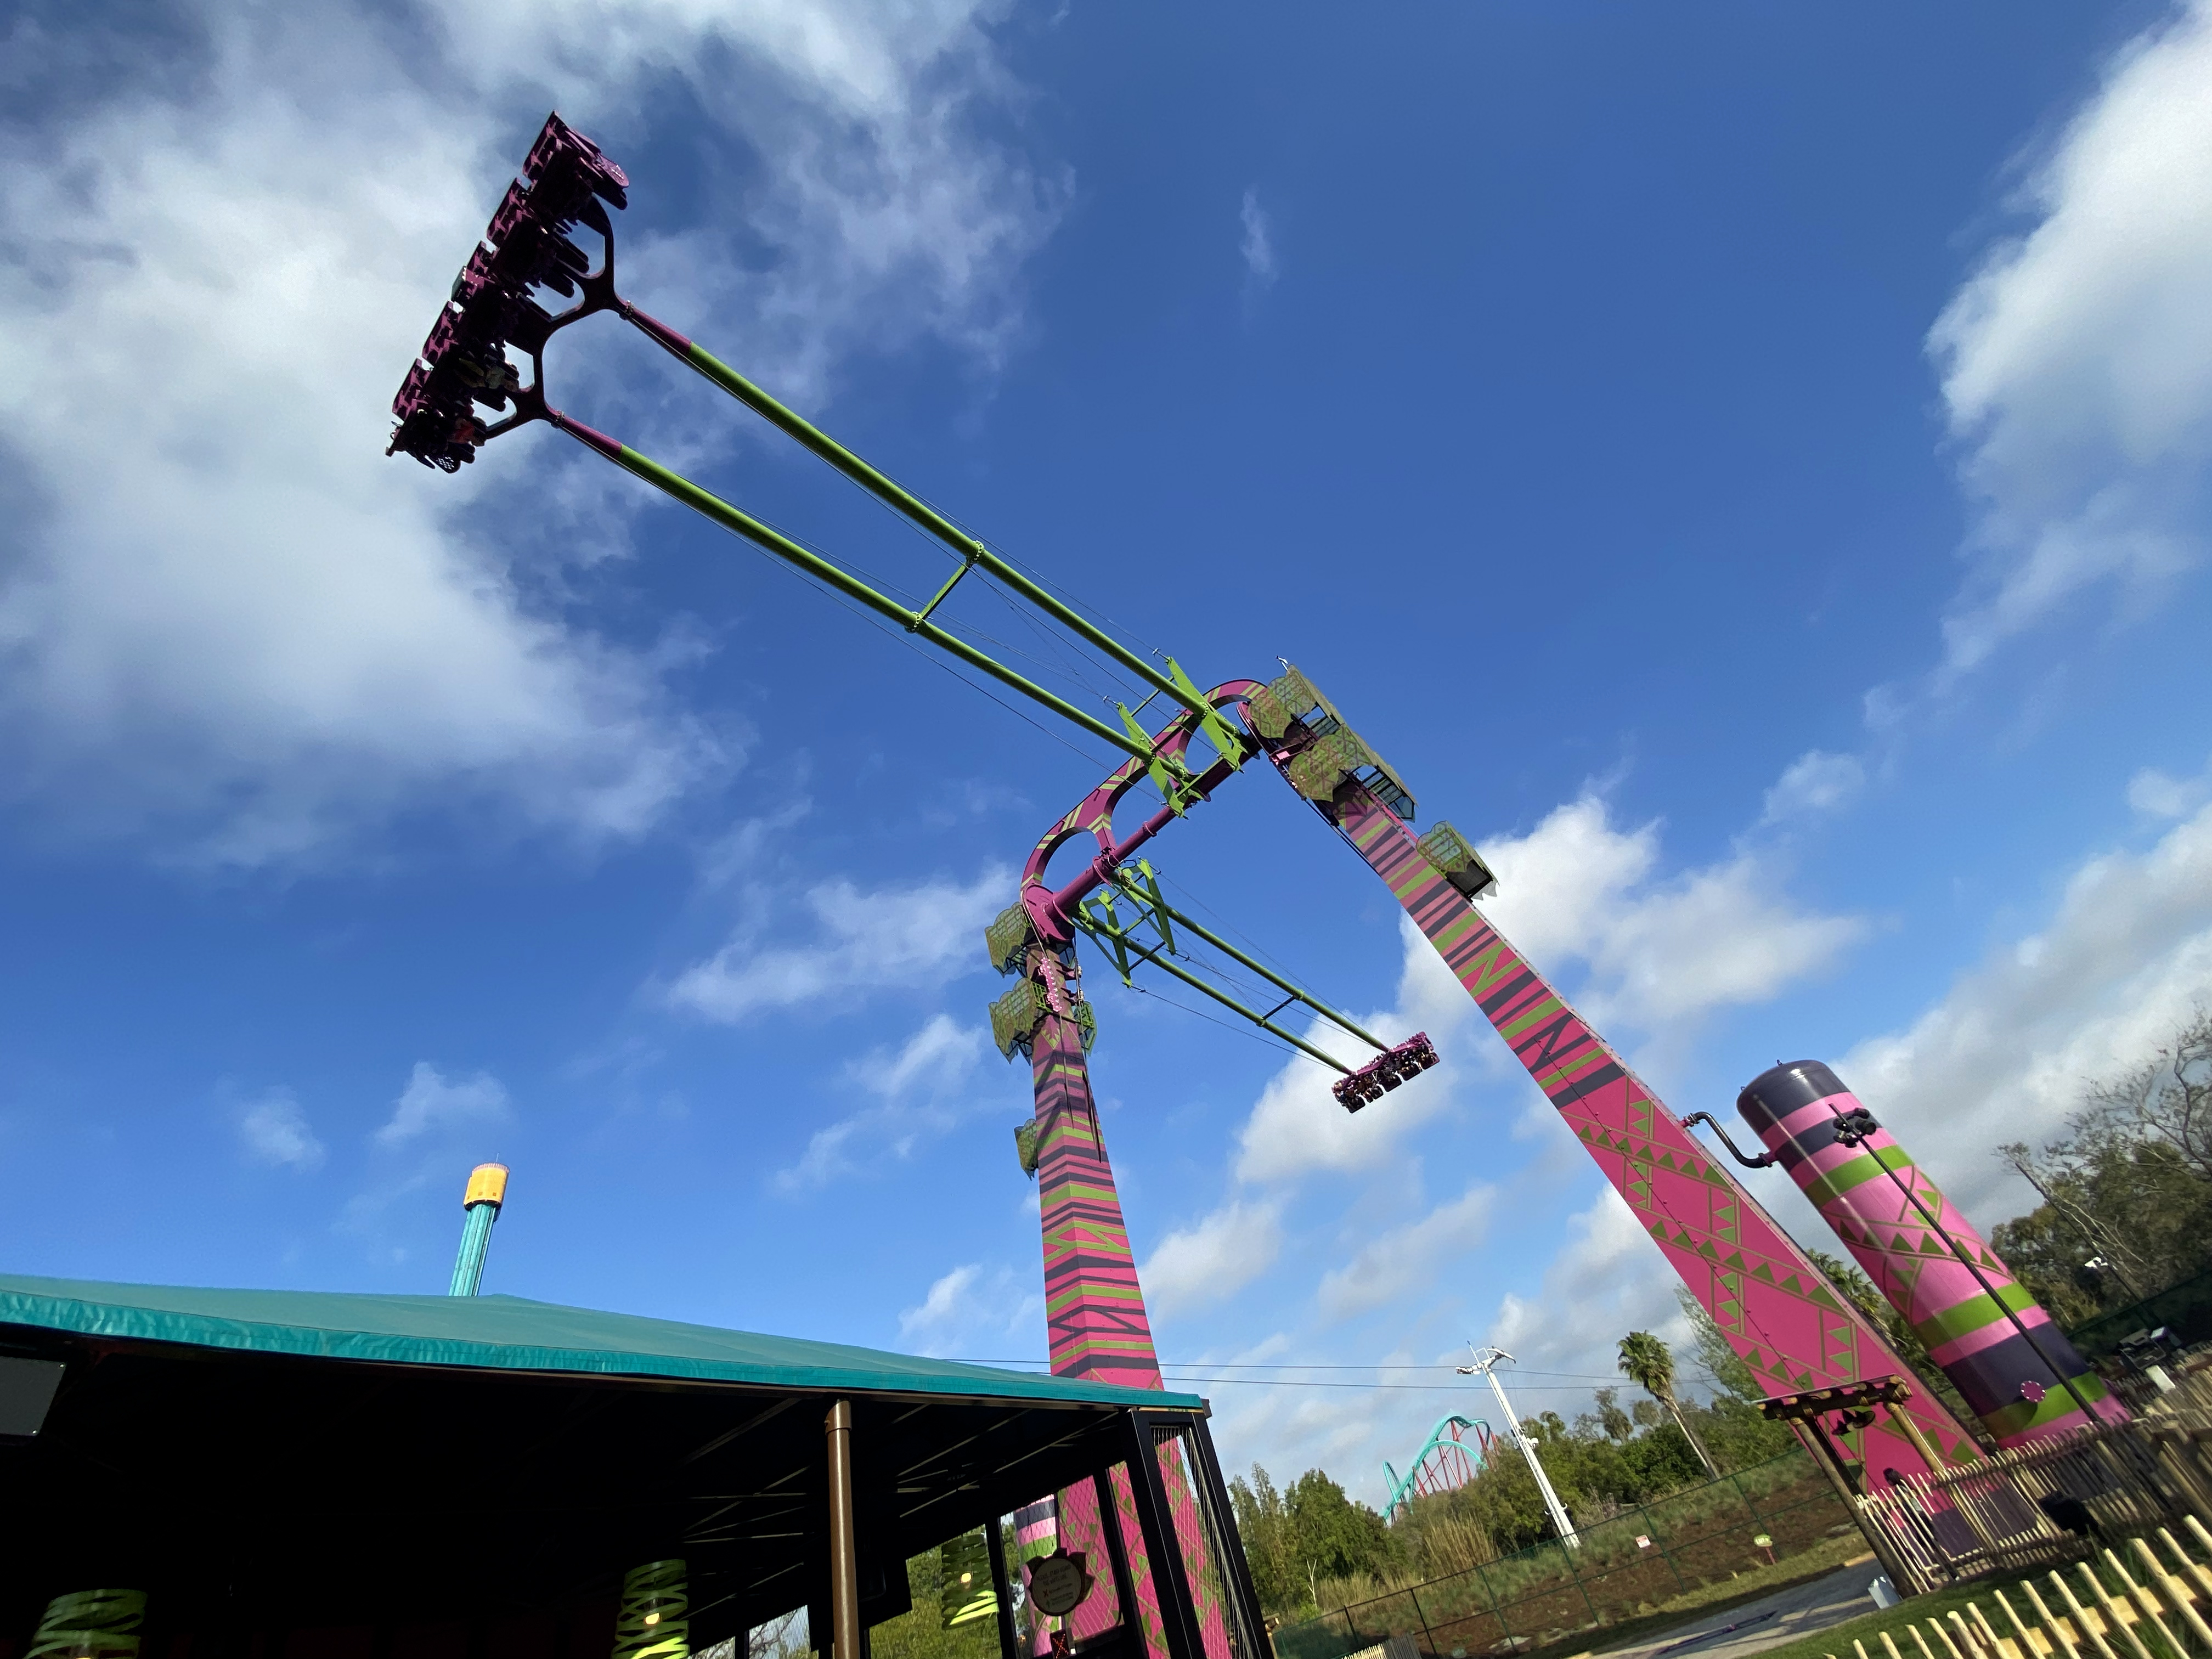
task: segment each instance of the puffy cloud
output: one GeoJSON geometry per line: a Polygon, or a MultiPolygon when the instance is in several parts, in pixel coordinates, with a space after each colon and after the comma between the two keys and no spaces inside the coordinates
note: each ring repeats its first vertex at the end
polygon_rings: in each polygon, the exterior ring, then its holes
{"type": "MultiPolygon", "coordinates": [[[[1684,1344],[1692,1334],[1674,1294],[1680,1282],[1620,1194],[1607,1185],[1588,1208],[1569,1218],[1565,1243],[1544,1272],[1540,1296],[1531,1300],[1508,1292],[1486,1334],[1487,1342],[1511,1352],[1522,1370],[1578,1376],[1606,1376],[1616,1371],[1617,1341],[1630,1330],[1648,1330],[1673,1345],[1684,1344]]],[[[1516,1408],[1525,1417],[1540,1406],[1518,1401],[1516,1408]]],[[[1511,1392],[1510,1369],[1503,1374],[1511,1392]]]]}
{"type": "Polygon", "coordinates": [[[1262,288],[1272,285],[1278,274],[1277,261],[1272,241],[1270,219],[1258,200],[1256,189],[1248,188],[1243,194],[1239,216],[1242,231],[1240,251],[1250,283],[1262,288]]]}
{"type": "MultiPolygon", "coordinates": [[[[1465,992],[1410,919],[1400,918],[1403,963],[1395,1008],[1360,1016],[1360,1023],[1387,1042],[1398,1041],[1425,1029],[1438,1046],[1440,1064],[1410,1084],[1355,1115],[1346,1112],[1329,1091],[1337,1074],[1302,1055],[1294,1055],[1268,1080],[1240,1133],[1235,1178],[1246,1182],[1280,1182],[1320,1170],[1346,1171],[1373,1168],[1389,1160],[1415,1131],[1453,1106],[1461,1074],[1450,1038],[1470,1021],[1475,1011],[1465,992]]],[[[1333,1026],[1316,1019],[1304,1035],[1318,1047],[1349,1057],[1357,1047],[1333,1026]]]]}
{"type": "Polygon", "coordinates": [[[2185,816],[2204,802],[2212,791],[2212,766],[2194,779],[2178,779],[2154,769],[2145,769],[2131,778],[2125,794],[2130,806],[2137,812],[2154,818],[2179,818],[2185,816]]]}
{"type": "Polygon", "coordinates": [[[1232,1201],[1189,1227],[1174,1231],[1163,1240],[1139,1272],[1148,1308],[1156,1318],[1170,1319],[1218,1302],[1235,1293],[1273,1266],[1280,1253],[1282,1237],[1279,1203],[1232,1201]]]}
{"type": "Polygon", "coordinates": [[[1000,1103],[1001,1091],[963,1097],[962,1087],[972,1076],[988,1046],[981,1029],[961,1027],[944,1013],[934,1015],[895,1052],[876,1049],[844,1067],[843,1083],[877,1097],[876,1103],[815,1132],[798,1164],[777,1174],[777,1184],[786,1191],[819,1187],[885,1156],[905,1158],[925,1135],[941,1134],[977,1111],[1000,1103]]]}
{"type": "Polygon", "coordinates": [[[235,1127],[247,1155],[257,1162],[306,1172],[321,1165],[326,1156],[326,1146],[314,1133],[301,1106],[290,1091],[276,1088],[243,1105],[236,1111],[235,1127]]]}
{"type": "MultiPolygon", "coordinates": [[[[17,535],[0,588],[0,685],[15,787],[70,830],[149,837],[163,856],[246,865],[329,854],[408,807],[495,808],[520,823],[592,838],[638,834],[682,791],[732,761],[731,741],[683,716],[661,690],[664,668],[695,647],[614,646],[562,611],[562,567],[617,545],[635,496],[536,438],[513,439],[495,466],[450,480],[381,455],[391,393],[550,98],[611,140],[635,137],[643,82],[684,74],[702,91],[711,133],[700,178],[710,226],[637,246],[643,296],[695,319],[713,311],[752,371],[816,401],[851,349],[931,332],[993,358],[1018,319],[1012,284],[1053,216],[1033,179],[973,132],[967,113],[1005,83],[973,4],[883,9],[820,0],[750,6],[458,4],[419,26],[345,0],[178,9],[159,48],[122,33],[12,36],[15,122],[0,139],[0,234],[23,253],[0,265],[1,490],[17,535]],[[499,507],[528,515],[531,534],[506,532],[499,507]]],[[[605,382],[586,344],[576,367],[605,382]]]]}
{"type": "Polygon", "coordinates": [[[509,1101],[506,1089],[495,1077],[483,1071],[467,1078],[448,1079],[428,1060],[415,1065],[407,1085],[395,1103],[394,1115],[374,1136],[380,1147],[398,1149],[429,1133],[503,1120],[509,1113],[509,1101]]]}
{"type": "Polygon", "coordinates": [[[1866,931],[1861,920],[1802,912],[1780,894],[1780,873],[1765,854],[1749,850],[1662,881],[1650,880],[1658,856],[1658,825],[1650,823],[1627,832],[1613,828],[1604,800],[1589,794],[1555,810],[1526,836],[1488,841],[1483,851],[1499,878],[1499,891],[1482,905],[1486,915],[1540,970],[1554,978],[1568,958],[1588,962],[1593,984],[1577,1000],[1601,1025],[1616,1017],[1646,1030],[1679,1024],[1719,1007],[1768,1000],[1792,982],[1826,968],[1866,931]]]}
{"type": "Polygon", "coordinates": [[[1324,1316],[1340,1320],[1381,1308],[1431,1285],[1439,1273],[1481,1243],[1496,1207],[1497,1193],[1490,1185],[1477,1182],[1458,1198],[1439,1206],[1419,1220],[1380,1236],[1361,1248],[1347,1264],[1324,1275],[1318,1288],[1317,1302],[1324,1316]]]}
{"type": "Polygon", "coordinates": [[[1865,783],[1864,765],[1856,756],[1810,749],[1790,765],[1765,795],[1761,822],[1764,825],[1814,817],[1840,809],[1856,797],[1865,783]]]}
{"type": "MultiPolygon", "coordinates": [[[[1654,878],[1661,852],[1657,823],[1618,830],[1602,799],[1589,794],[1555,810],[1525,836],[1490,838],[1482,848],[1501,884],[1481,908],[1519,951],[1555,983],[1577,962],[1591,969],[1577,1004],[1599,1026],[1676,1031],[1715,1008],[1757,1003],[1831,964],[1866,931],[1863,921],[1800,910],[1780,892],[1780,873],[1767,855],[1750,849],[1666,879],[1654,878]]],[[[1442,1064],[1375,1107],[1346,1115],[1328,1092],[1333,1075],[1306,1058],[1293,1058],[1267,1082],[1241,1133],[1236,1176],[1243,1182],[1285,1181],[1310,1171],[1370,1170],[1388,1161],[1416,1130],[1455,1106],[1467,1083],[1464,1056],[1493,1073],[1516,1069],[1483,1029],[1468,995],[1410,920],[1401,918],[1403,963],[1395,1007],[1365,1016],[1362,1023],[1389,1042],[1424,1029],[1437,1042],[1442,1064]]],[[[1334,1039],[1316,1022],[1313,1033],[1325,1048],[1334,1039]]]]}
{"type": "Polygon", "coordinates": [[[2107,580],[2139,591],[2203,554],[2207,462],[2212,459],[2212,5],[2199,0],[2130,44],[2027,183],[2022,204],[2036,218],[2032,229],[1995,249],[1945,309],[1929,333],[1954,434],[1966,444],[1964,479],[1982,504],[1972,577],[1946,623],[1947,672],[1967,671],[2086,586],[2107,580]]]}
{"type": "Polygon", "coordinates": [[[796,946],[760,948],[750,928],[679,975],[665,994],[672,1004],[718,1022],[734,1023],[763,1012],[802,1005],[830,993],[933,986],[982,965],[981,929],[1013,896],[1014,876],[1003,867],[991,866],[968,886],[939,879],[910,888],[862,891],[843,878],[817,884],[805,896],[817,926],[815,943],[796,946]]]}
{"type": "Polygon", "coordinates": [[[1996,952],[1905,1030],[1864,1041],[1835,1063],[1846,1082],[1966,1206],[1988,1221],[2032,1202],[2032,1194],[1990,1154],[1999,1143],[2048,1137],[2081,1103],[2084,1085],[2145,1059],[2194,1007],[2212,1000],[2212,807],[2203,807],[2142,853],[2113,852],[2088,859],[2073,873],[2054,916],[2042,931],[1996,952]]]}
{"type": "MultiPolygon", "coordinates": [[[[947,1356],[971,1350],[976,1340],[988,1340],[1000,1347],[1029,1348],[1038,1338],[1042,1297],[1034,1291],[1024,1291],[1014,1271],[1002,1265],[987,1271],[980,1263],[957,1266],[933,1281],[921,1303],[902,1310],[899,1316],[900,1341],[928,1356],[947,1356]]],[[[981,1358],[1004,1358],[1006,1355],[986,1352],[981,1358]]]]}

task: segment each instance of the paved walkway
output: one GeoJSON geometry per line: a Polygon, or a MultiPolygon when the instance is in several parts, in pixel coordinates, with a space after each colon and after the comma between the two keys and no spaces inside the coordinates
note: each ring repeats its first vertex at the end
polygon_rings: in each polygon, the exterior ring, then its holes
{"type": "Polygon", "coordinates": [[[1726,1610],[1687,1618],[1668,1632],[1648,1632],[1636,1644],[1596,1650],[1591,1659],[1741,1659],[1785,1642],[1876,1610],[1866,1590],[1881,1568],[1871,1557],[1826,1576],[1726,1610]]]}

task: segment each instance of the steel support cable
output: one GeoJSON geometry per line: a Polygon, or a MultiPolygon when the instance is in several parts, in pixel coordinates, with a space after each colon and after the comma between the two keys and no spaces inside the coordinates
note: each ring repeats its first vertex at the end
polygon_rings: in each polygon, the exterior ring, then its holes
{"type": "Polygon", "coordinates": [[[921,526],[961,557],[964,566],[939,592],[940,599],[968,570],[977,566],[1202,720],[1213,714],[1200,694],[1194,703],[1169,675],[1162,673],[963,528],[702,348],[625,304],[622,313],[658,343],[805,447],[921,526]]]}
{"type": "MultiPolygon", "coordinates": [[[[1316,999],[1294,981],[1274,972],[1227,944],[1194,920],[1162,902],[1158,902],[1160,911],[1218,950],[1249,969],[1259,973],[1273,987],[1308,1006],[1342,1030],[1364,1042],[1379,1052],[1387,1052],[1389,1047],[1336,1010],[1316,999]]],[[[1222,977],[1233,980],[1233,975],[1223,972],[1222,977]]],[[[1132,893],[1132,888],[1123,885],[1121,890],[1132,893]]],[[[1142,899],[1140,892],[1132,896],[1142,899]]]]}
{"type": "Polygon", "coordinates": [[[1055,694],[1028,680],[930,621],[862,583],[851,574],[724,500],[641,453],[561,414],[550,413],[555,424],[631,472],[711,520],[898,623],[902,627],[1000,681],[1124,752],[1149,763],[1155,758],[1152,749],[1080,710],[1055,694]]]}
{"type": "MultiPolygon", "coordinates": [[[[1110,706],[1116,699],[1104,696],[1062,655],[1050,660],[982,631],[979,625],[947,617],[941,625],[981,643],[990,644],[1075,684],[1086,694],[1098,696],[1110,706]]],[[[901,528],[926,544],[936,547],[939,541],[902,513],[833,465],[830,470],[901,528]]],[[[1018,608],[1003,589],[987,584],[984,589],[1027,626],[1048,650],[1066,644],[1037,624],[1034,613],[1018,608]]],[[[854,560],[847,559],[847,567],[906,602],[909,610],[918,607],[927,598],[880,577],[854,560]]],[[[811,549],[813,545],[764,518],[762,521],[811,549]]],[[[1124,697],[1133,695],[1124,689],[1124,697]]]]}
{"type": "Polygon", "coordinates": [[[1203,911],[1226,933],[1237,938],[1257,957],[1265,960],[1286,976],[1294,979],[1301,977],[1289,965],[1231,923],[1218,912],[1199,897],[1187,884],[1156,873],[1156,878],[1163,888],[1173,888],[1182,902],[1187,902],[1203,911]]]}
{"type": "MultiPolygon", "coordinates": [[[[1050,660],[986,632],[975,624],[948,617],[940,624],[949,631],[963,634],[973,643],[993,646],[1004,653],[1022,659],[1046,673],[1058,673],[1088,694],[1097,695],[1096,687],[1069,669],[1065,659],[1050,660]]],[[[841,555],[842,567],[863,578],[912,611],[923,598],[896,582],[885,578],[859,561],[841,555]]],[[[820,545],[757,513],[749,514],[781,538],[828,563],[831,557],[820,545]]],[[[1034,618],[1018,610],[1005,594],[993,588],[994,594],[1020,619],[1034,626],[1034,618]]],[[[1041,640],[1051,644],[1051,636],[1040,629],[1035,630],[1041,640]]],[[[787,574],[798,574],[786,565],[787,574]]]]}
{"type": "Polygon", "coordinates": [[[1085,760],[1090,765],[1109,769],[1115,763],[1106,762],[1073,743],[1064,732],[1046,726],[1026,711],[996,694],[989,686],[962,674],[943,654],[926,649],[902,629],[896,628],[873,611],[854,603],[833,588],[809,580],[804,574],[784,564],[772,562],[772,566],[805,591],[827,599],[878,631],[902,644],[917,657],[982,696],[1054,742],[1085,760]]]}
{"type": "MultiPolygon", "coordinates": [[[[1347,1076],[1355,1070],[1273,1023],[1272,1019],[1239,1004],[1196,975],[1184,969],[1125,933],[1115,937],[1119,947],[1133,951],[1176,978],[1217,1000],[1311,1057],[1347,1076]]],[[[1081,930],[1097,938],[1101,931],[1097,923],[1079,907],[1070,920],[1081,930]]]]}
{"type": "Polygon", "coordinates": [[[1172,997],[1133,981],[1126,988],[1137,994],[1149,997],[1173,1008],[1289,1057],[1299,1057],[1297,1051],[1279,1042],[1273,1041],[1247,1024],[1234,1023],[1207,1013],[1203,1010],[1179,1001],[1172,997]]]}
{"type": "MultiPolygon", "coordinates": [[[[1119,634],[1133,640],[1152,657],[1164,658],[1159,649],[1102,608],[1091,604],[1063,582],[1049,577],[1013,556],[994,538],[986,535],[917,489],[906,492],[969,539],[987,546],[991,552],[1066,603],[1093,613],[1119,634]]],[[[811,453],[846,483],[923,543],[942,545],[942,539],[900,508],[810,447],[811,453]]],[[[990,590],[1011,605],[1004,588],[990,590]]]]}

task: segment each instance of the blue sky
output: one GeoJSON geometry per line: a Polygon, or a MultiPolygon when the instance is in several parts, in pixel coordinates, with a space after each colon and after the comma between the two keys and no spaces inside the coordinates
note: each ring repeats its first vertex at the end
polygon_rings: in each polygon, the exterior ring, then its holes
{"type": "MultiPolygon", "coordinates": [[[[2054,1128],[2077,1093],[2212,992],[2212,661],[2203,649],[2212,405],[2212,12],[2200,5],[1649,9],[1451,3],[1341,9],[639,0],[404,10],[313,4],[19,9],[3,54],[0,669],[7,781],[0,823],[0,1257],[12,1271],[131,1279],[435,1291],[445,1283],[471,1163],[514,1166],[485,1288],[756,1328],[1013,1361],[1043,1354],[1035,1199],[1009,1145],[1027,1079],[989,1050],[981,934],[1030,844],[1110,760],[1042,731],[542,428],[452,480],[380,455],[390,392],[549,104],[629,167],[624,283],[635,295],[1201,682],[1300,665],[1504,878],[1491,912],[1680,1111],[1718,1108],[1776,1058],[1827,1058],[1987,1225],[2021,1207],[1988,1147],[2054,1128]]],[[[1169,880],[1346,1007],[1437,1038],[1446,1065],[1350,1121],[1303,1061],[1093,975],[1104,1124],[1170,1368],[1336,1366],[1208,1388],[1229,1462],[1328,1467],[1370,1499],[1459,1388],[1439,1367],[1472,1335],[1521,1354],[1520,1404],[1576,1409],[1629,1328],[1679,1328],[1663,1267],[1364,871],[1276,781],[1244,776],[1156,848],[1169,880]]],[[[562,404],[905,592],[934,587],[940,554],[611,324],[564,337],[551,371],[562,404]]],[[[1091,706],[1104,690],[988,594],[963,592],[957,614],[1091,706]]],[[[1814,1243],[1817,1225],[1780,1179],[1755,1190],[1814,1243]]]]}

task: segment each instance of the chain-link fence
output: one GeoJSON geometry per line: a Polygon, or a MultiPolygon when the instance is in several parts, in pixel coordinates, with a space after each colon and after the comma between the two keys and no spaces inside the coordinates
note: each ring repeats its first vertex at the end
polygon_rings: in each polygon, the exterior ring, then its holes
{"type": "Polygon", "coordinates": [[[1337,1659],[1397,1638],[1411,1641],[1427,1659],[1460,1659],[1522,1652],[1649,1612],[1680,1595],[1796,1556],[1856,1526],[1826,1477],[1802,1452],[1794,1453],[1578,1529],[1578,1549],[1553,1541],[1466,1571],[1409,1586],[1273,1632],[1278,1659],[1337,1659]]]}

